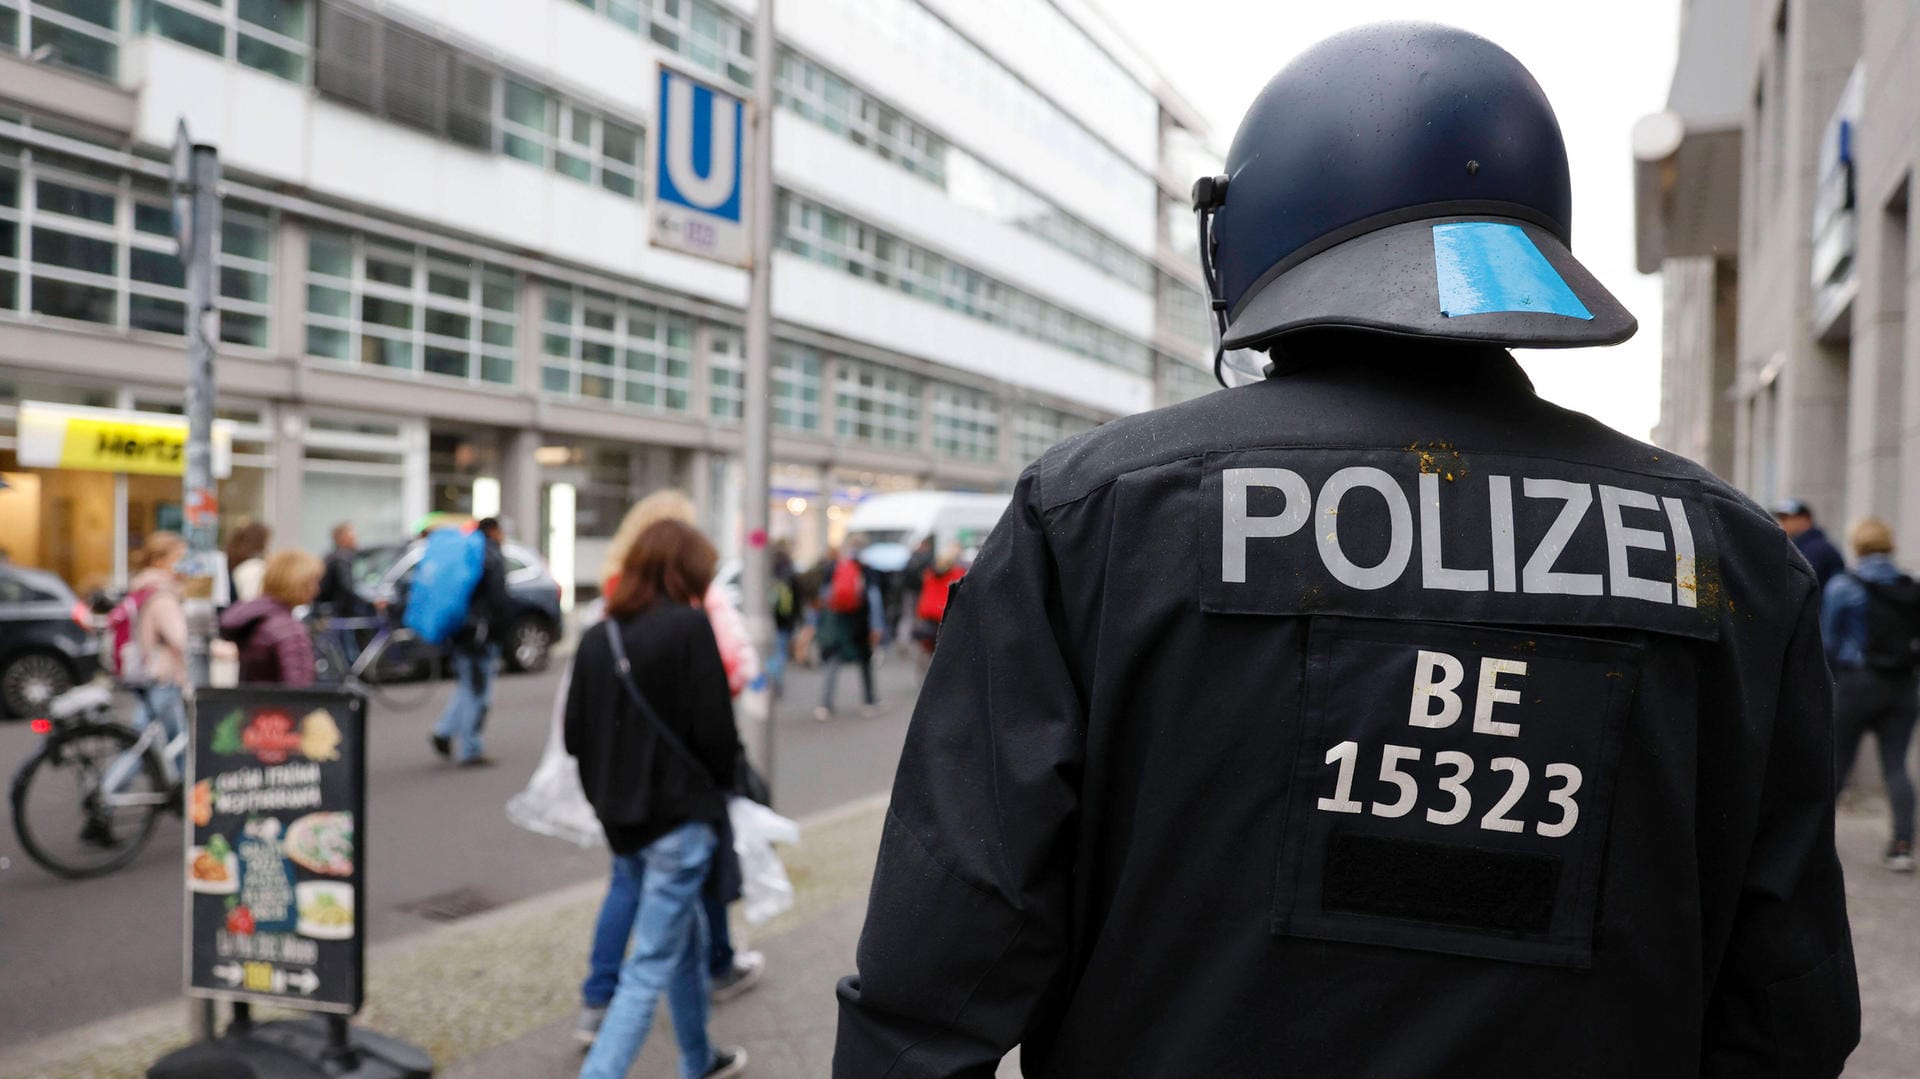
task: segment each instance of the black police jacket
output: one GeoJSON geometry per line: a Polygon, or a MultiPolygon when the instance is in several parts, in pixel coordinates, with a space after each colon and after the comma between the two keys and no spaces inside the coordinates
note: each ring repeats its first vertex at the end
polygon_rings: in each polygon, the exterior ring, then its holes
{"type": "Polygon", "coordinates": [[[1030,469],[955,599],[913,720],[887,818],[855,975],[841,981],[836,1077],[987,1076],[1016,1043],[1028,1076],[1834,1077],[1857,1040],[1860,1007],[1833,829],[1830,681],[1819,644],[1814,576],[1768,515],[1701,468],[1540,399],[1505,352],[1356,339],[1345,355],[1167,409],[1122,419],[1054,448],[1030,469]]]}

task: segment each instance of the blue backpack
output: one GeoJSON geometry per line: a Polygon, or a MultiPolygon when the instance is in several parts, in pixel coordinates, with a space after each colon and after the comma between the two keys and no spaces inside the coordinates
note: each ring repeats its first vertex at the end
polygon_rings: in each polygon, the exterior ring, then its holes
{"type": "Polygon", "coordinates": [[[485,555],[485,537],[478,532],[464,532],[454,529],[440,529],[429,534],[424,551],[413,571],[407,594],[403,624],[420,639],[434,645],[444,645],[466,621],[472,596],[482,574],[485,555]]]}

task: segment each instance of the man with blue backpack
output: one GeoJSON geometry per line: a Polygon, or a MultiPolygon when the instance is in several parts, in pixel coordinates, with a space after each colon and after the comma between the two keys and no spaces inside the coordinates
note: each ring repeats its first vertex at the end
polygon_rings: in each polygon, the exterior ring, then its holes
{"type": "Polygon", "coordinates": [[[497,632],[506,625],[510,613],[499,521],[491,517],[481,520],[472,532],[444,528],[430,533],[408,589],[404,624],[426,643],[448,646],[455,677],[454,693],[429,739],[435,752],[463,767],[485,767],[494,762],[483,753],[481,737],[500,653],[497,632]]]}

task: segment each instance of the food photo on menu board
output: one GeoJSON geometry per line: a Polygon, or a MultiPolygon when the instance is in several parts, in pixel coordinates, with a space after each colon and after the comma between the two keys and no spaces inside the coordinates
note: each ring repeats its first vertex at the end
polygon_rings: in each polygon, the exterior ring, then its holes
{"type": "Polygon", "coordinates": [[[197,701],[186,872],[189,895],[189,992],[205,996],[268,1001],[317,1010],[350,1012],[358,1009],[362,992],[363,941],[360,934],[364,813],[364,701],[338,693],[263,688],[203,691],[197,701]]]}

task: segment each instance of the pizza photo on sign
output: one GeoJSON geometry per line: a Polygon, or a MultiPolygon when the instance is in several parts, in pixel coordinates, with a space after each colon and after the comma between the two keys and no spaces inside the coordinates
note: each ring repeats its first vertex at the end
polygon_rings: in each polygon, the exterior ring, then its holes
{"type": "Polygon", "coordinates": [[[282,847],[285,856],[307,871],[323,875],[345,877],[353,873],[354,837],[353,815],[349,811],[313,812],[296,819],[287,828],[282,847]]]}

